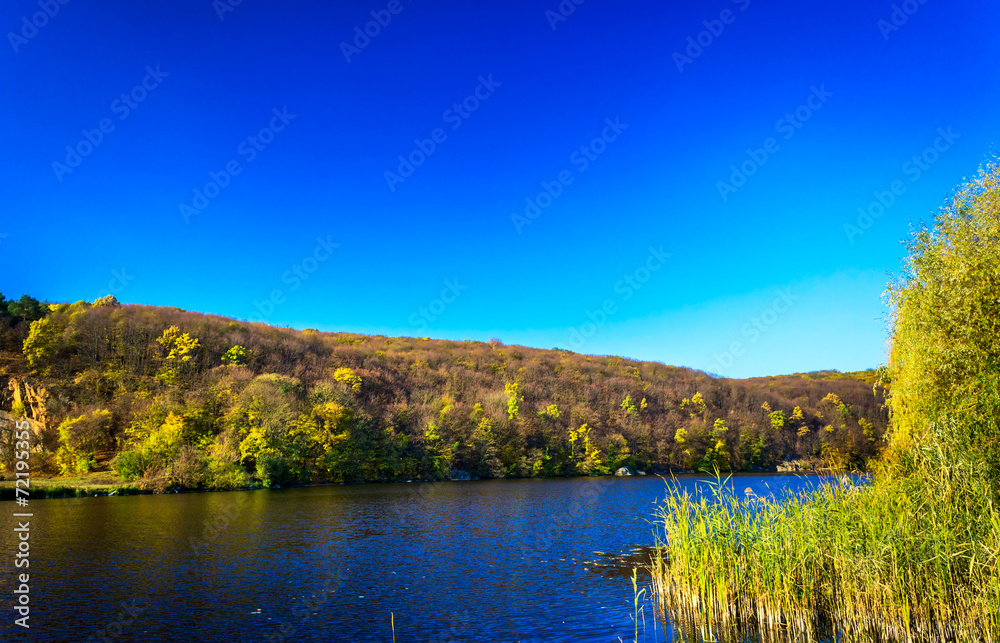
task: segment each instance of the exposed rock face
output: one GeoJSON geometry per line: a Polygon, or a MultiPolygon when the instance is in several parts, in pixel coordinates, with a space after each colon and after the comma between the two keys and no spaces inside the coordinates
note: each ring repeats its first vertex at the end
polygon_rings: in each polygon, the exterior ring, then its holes
{"type": "Polygon", "coordinates": [[[629,476],[633,475],[632,471],[626,467],[622,467],[615,471],[615,476],[629,476]]]}
{"type": "Polygon", "coordinates": [[[821,463],[807,460],[786,460],[776,465],[776,472],[809,472],[816,471],[821,463]]]}
{"type": "Polygon", "coordinates": [[[53,405],[48,391],[30,378],[7,377],[6,382],[0,381],[0,409],[11,412],[16,408],[23,408],[27,418],[45,425],[49,423],[53,405]]]}
{"type": "MultiPolygon", "coordinates": [[[[29,422],[32,435],[32,451],[50,448],[55,439],[55,416],[70,405],[62,399],[51,395],[49,391],[32,378],[24,377],[0,376],[0,438],[0,442],[4,441],[8,435],[12,436],[16,422],[25,420],[29,422]]],[[[0,444],[0,450],[8,446],[0,444]]]]}
{"type": "Polygon", "coordinates": [[[470,480],[471,478],[470,474],[465,471],[456,469],[452,469],[449,473],[448,478],[450,480],[470,480]]]}
{"type": "Polygon", "coordinates": [[[17,429],[16,424],[27,420],[31,434],[29,441],[30,451],[37,453],[43,451],[44,430],[46,426],[32,419],[17,417],[8,412],[0,410],[0,460],[10,467],[13,463],[13,455],[15,443],[14,434],[17,429]]]}

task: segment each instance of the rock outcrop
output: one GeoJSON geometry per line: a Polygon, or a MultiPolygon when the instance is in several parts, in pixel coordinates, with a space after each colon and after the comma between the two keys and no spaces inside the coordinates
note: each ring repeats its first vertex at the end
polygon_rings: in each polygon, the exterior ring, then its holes
{"type": "Polygon", "coordinates": [[[0,410],[19,415],[23,414],[27,418],[44,425],[48,425],[53,413],[63,406],[59,400],[54,400],[47,389],[43,387],[31,378],[8,377],[0,379],[0,410]]]}

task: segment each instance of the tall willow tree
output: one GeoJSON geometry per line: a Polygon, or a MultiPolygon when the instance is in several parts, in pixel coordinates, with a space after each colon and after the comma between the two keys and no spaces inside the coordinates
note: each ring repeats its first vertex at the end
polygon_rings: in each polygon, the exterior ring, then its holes
{"type": "Polygon", "coordinates": [[[906,476],[919,470],[936,472],[938,478],[971,477],[980,480],[979,491],[988,489],[996,495],[1000,474],[1000,166],[994,158],[974,178],[966,180],[931,222],[916,229],[908,243],[909,256],[903,274],[888,290],[893,322],[889,368],[893,433],[885,460],[888,473],[906,476]]]}

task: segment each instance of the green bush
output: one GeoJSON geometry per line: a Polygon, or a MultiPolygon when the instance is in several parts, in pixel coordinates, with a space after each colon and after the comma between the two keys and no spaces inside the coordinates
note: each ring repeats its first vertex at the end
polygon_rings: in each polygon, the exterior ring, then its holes
{"type": "Polygon", "coordinates": [[[155,456],[145,449],[139,449],[123,450],[113,459],[111,464],[117,475],[127,482],[135,481],[143,476],[148,470],[154,466],[156,460],[155,456]]]}
{"type": "Polygon", "coordinates": [[[256,462],[256,477],[263,485],[268,486],[282,485],[290,481],[292,477],[287,462],[280,454],[271,452],[258,455],[256,462]]]}
{"type": "Polygon", "coordinates": [[[206,486],[213,489],[237,489],[249,487],[252,483],[251,477],[243,467],[235,463],[224,462],[216,460],[210,460],[208,466],[208,475],[206,486]]]}

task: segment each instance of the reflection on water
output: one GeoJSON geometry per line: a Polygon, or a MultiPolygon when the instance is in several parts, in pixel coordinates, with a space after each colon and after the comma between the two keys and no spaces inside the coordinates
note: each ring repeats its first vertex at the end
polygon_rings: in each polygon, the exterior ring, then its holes
{"type": "MultiPolygon", "coordinates": [[[[397,641],[634,641],[632,569],[646,563],[653,540],[652,512],[664,495],[664,480],[651,476],[624,478],[586,478],[344,486],[238,492],[70,499],[33,502],[31,566],[33,611],[30,641],[82,641],[101,632],[114,641],[392,641],[392,617],[397,641]]],[[[792,476],[742,476],[736,485],[762,495],[789,485],[798,489],[808,482],[792,476]]],[[[640,641],[674,640],[647,604],[640,614],[640,641]]],[[[4,552],[14,551],[13,524],[6,524],[0,538],[4,552]]],[[[4,573],[0,591],[11,597],[13,575],[4,573]]],[[[695,477],[680,477],[679,484],[695,487],[695,477]]]]}

